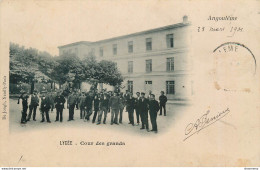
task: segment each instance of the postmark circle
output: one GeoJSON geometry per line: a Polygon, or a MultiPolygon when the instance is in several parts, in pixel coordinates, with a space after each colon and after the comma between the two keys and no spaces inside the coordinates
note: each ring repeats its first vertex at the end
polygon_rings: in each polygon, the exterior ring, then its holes
{"type": "Polygon", "coordinates": [[[214,83],[217,90],[223,89],[224,90],[243,90],[249,88],[248,85],[256,73],[256,69],[257,65],[256,63],[256,59],[253,53],[248,47],[243,44],[236,42],[227,42],[220,45],[216,48],[213,50],[214,60],[214,75],[215,81],[214,83]]]}

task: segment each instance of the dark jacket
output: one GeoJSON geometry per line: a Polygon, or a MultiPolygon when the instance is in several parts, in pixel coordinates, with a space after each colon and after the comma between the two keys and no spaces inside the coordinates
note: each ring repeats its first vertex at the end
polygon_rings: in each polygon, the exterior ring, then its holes
{"type": "Polygon", "coordinates": [[[45,97],[45,99],[42,98],[41,101],[41,105],[40,109],[42,112],[47,111],[49,111],[51,107],[51,102],[49,97],[45,97]]]}
{"type": "Polygon", "coordinates": [[[86,102],[86,107],[88,108],[92,108],[93,101],[93,97],[88,95],[86,96],[86,100],[85,104],[86,102]]]}
{"type": "Polygon", "coordinates": [[[136,103],[136,99],[132,97],[133,98],[129,98],[127,101],[127,111],[130,112],[128,111],[133,112],[134,111],[136,103]]]}
{"type": "Polygon", "coordinates": [[[109,101],[109,106],[113,109],[119,109],[119,97],[117,96],[112,96],[109,101]]]}
{"type": "Polygon", "coordinates": [[[22,105],[24,106],[28,106],[28,100],[29,96],[27,95],[23,95],[20,97],[22,100],[22,105]]]}
{"type": "Polygon", "coordinates": [[[99,98],[95,99],[94,100],[94,110],[97,111],[99,110],[99,106],[100,100],[99,98]]]}
{"type": "Polygon", "coordinates": [[[160,104],[166,104],[167,100],[167,97],[165,95],[161,95],[159,98],[160,104]]]}
{"type": "Polygon", "coordinates": [[[110,108],[109,107],[109,100],[107,97],[106,99],[102,98],[100,100],[100,109],[103,110],[110,108]]]}
{"type": "Polygon", "coordinates": [[[137,96],[135,99],[135,109],[137,110],[141,108],[139,108],[140,106],[140,101],[141,97],[138,98],[137,96]]]}
{"type": "Polygon", "coordinates": [[[29,96],[27,95],[21,95],[18,99],[18,103],[17,103],[18,105],[21,98],[22,100],[22,106],[24,107],[28,107],[28,100],[29,96]]]}
{"type": "Polygon", "coordinates": [[[62,95],[58,96],[56,96],[54,100],[55,106],[57,109],[63,109],[64,108],[64,104],[66,101],[64,96],[62,95]]]}
{"type": "Polygon", "coordinates": [[[149,103],[149,107],[150,113],[157,113],[158,112],[160,108],[159,109],[159,105],[158,101],[154,100],[150,100],[149,103]]]}
{"type": "Polygon", "coordinates": [[[126,99],[124,100],[128,100],[130,96],[129,94],[124,94],[124,96],[122,96],[126,99]]]}
{"type": "Polygon", "coordinates": [[[149,108],[149,100],[145,98],[143,99],[141,98],[140,97],[138,106],[141,112],[147,112],[149,108]]]}

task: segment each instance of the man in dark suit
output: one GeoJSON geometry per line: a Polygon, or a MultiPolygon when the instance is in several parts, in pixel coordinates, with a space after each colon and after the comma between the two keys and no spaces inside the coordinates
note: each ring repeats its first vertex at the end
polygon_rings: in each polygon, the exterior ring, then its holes
{"type": "Polygon", "coordinates": [[[60,94],[62,94],[60,90],[54,100],[55,105],[56,109],[56,118],[55,122],[59,121],[62,122],[63,120],[63,112],[64,104],[66,101],[64,96],[62,95],[60,94]]]}
{"type": "Polygon", "coordinates": [[[21,122],[22,124],[26,124],[27,120],[26,119],[28,107],[28,99],[29,97],[25,91],[23,91],[21,95],[18,99],[18,103],[16,104],[20,104],[20,98],[22,101],[22,109],[21,114],[22,112],[21,122]]]}
{"type": "Polygon", "coordinates": [[[75,106],[77,101],[75,100],[77,100],[75,92],[71,92],[73,93],[69,95],[67,103],[68,106],[67,106],[69,109],[69,117],[68,121],[70,121],[74,120],[74,112],[75,106]]]}
{"type": "Polygon", "coordinates": [[[135,99],[135,106],[136,116],[138,126],[140,122],[139,118],[140,120],[140,111],[139,104],[141,96],[140,98],[140,92],[138,92],[136,93],[137,97],[135,99]]]}
{"type": "Polygon", "coordinates": [[[164,116],[166,116],[166,106],[167,98],[164,94],[164,91],[161,91],[161,96],[159,97],[160,105],[160,115],[162,115],[162,107],[164,110],[164,116]]]}
{"type": "Polygon", "coordinates": [[[87,93],[85,105],[86,104],[85,108],[86,106],[86,114],[85,119],[89,120],[91,115],[92,115],[92,110],[93,108],[92,107],[94,98],[92,93],[90,90],[89,93],[87,93]]]}
{"type": "Polygon", "coordinates": [[[123,96],[123,93],[120,93],[119,98],[119,123],[123,124],[122,123],[123,117],[123,111],[126,104],[126,100],[127,101],[123,96]]]}
{"type": "Polygon", "coordinates": [[[45,115],[46,115],[47,122],[50,123],[51,123],[50,119],[49,118],[49,111],[51,107],[51,102],[49,98],[50,97],[46,97],[46,91],[44,91],[42,92],[41,105],[40,110],[42,114],[42,121],[40,122],[44,122],[45,120],[44,114],[45,115]]]}
{"type": "Polygon", "coordinates": [[[145,93],[142,92],[141,94],[140,103],[139,101],[140,114],[142,123],[142,127],[140,128],[141,130],[147,128],[145,129],[149,132],[148,116],[149,100],[145,98],[145,93]]]}
{"type": "Polygon", "coordinates": [[[27,121],[30,121],[32,113],[33,111],[33,120],[36,121],[36,112],[37,108],[39,105],[39,99],[37,95],[37,91],[35,90],[34,89],[33,93],[30,98],[29,113],[28,118],[27,116],[27,121]]]}
{"type": "Polygon", "coordinates": [[[152,130],[150,131],[155,131],[153,132],[157,133],[157,123],[156,121],[157,117],[157,113],[159,110],[159,105],[158,101],[155,100],[155,95],[153,94],[150,95],[149,108],[150,118],[152,126],[152,130]]]}
{"type": "Polygon", "coordinates": [[[132,124],[134,127],[134,116],[135,102],[135,97],[134,99],[131,92],[129,95],[129,99],[127,101],[127,107],[129,120],[129,124],[132,124]]]}
{"type": "Polygon", "coordinates": [[[96,124],[100,124],[101,122],[102,116],[104,112],[104,114],[103,124],[106,124],[107,110],[108,112],[109,104],[109,100],[107,96],[109,95],[105,94],[103,95],[105,96],[101,97],[100,104],[100,111],[98,117],[98,123],[96,124]]]}
{"type": "MultiPolygon", "coordinates": [[[[123,96],[126,102],[129,98],[129,91],[127,89],[125,93],[123,96]]],[[[126,107],[126,112],[128,112],[127,109],[126,107]]]]}

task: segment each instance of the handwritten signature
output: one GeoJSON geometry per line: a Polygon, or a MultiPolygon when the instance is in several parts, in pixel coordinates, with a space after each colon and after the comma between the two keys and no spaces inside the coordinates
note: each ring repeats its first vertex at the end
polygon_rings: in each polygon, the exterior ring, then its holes
{"type": "Polygon", "coordinates": [[[197,133],[197,134],[202,130],[207,127],[213,124],[224,117],[230,112],[229,108],[227,108],[221,112],[217,112],[219,113],[215,115],[214,116],[209,118],[208,116],[210,112],[210,110],[206,110],[208,111],[200,117],[200,118],[195,121],[195,123],[190,123],[186,126],[185,130],[185,134],[186,136],[184,140],[182,141],[184,141],[192,136],[197,133]]]}

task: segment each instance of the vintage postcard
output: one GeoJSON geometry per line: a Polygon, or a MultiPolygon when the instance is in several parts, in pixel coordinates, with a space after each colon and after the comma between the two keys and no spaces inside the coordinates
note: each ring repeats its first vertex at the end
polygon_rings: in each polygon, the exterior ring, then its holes
{"type": "Polygon", "coordinates": [[[260,0],[246,0],[214,0],[210,1],[196,0],[183,1],[179,0],[102,0],[98,1],[90,0],[1,0],[0,5],[0,47],[1,65],[0,86],[1,90],[0,111],[0,167],[7,167],[215,167],[260,167],[260,161],[260,49],[260,0]]]}

